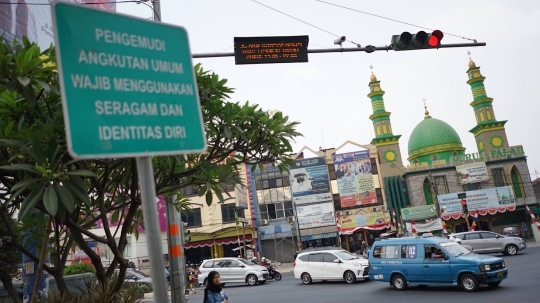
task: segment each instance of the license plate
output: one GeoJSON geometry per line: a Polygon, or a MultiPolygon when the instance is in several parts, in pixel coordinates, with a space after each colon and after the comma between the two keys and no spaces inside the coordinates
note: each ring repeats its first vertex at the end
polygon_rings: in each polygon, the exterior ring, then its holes
{"type": "Polygon", "coordinates": [[[496,276],[497,278],[503,276],[504,274],[504,272],[500,272],[496,274],[496,276]]]}

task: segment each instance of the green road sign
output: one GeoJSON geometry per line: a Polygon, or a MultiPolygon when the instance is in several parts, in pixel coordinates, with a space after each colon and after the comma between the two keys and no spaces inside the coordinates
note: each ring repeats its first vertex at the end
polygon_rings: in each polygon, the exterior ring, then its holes
{"type": "Polygon", "coordinates": [[[206,152],[206,137],[204,131],[195,74],[193,68],[186,29],[178,27],[63,2],[54,2],[52,6],[59,72],[69,151],[74,158],[110,158],[206,152]]]}

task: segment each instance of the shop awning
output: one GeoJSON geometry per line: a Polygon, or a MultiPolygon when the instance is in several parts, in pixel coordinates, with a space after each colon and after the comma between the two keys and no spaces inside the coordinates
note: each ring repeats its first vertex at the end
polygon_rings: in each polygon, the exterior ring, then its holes
{"type": "Polygon", "coordinates": [[[214,242],[213,240],[208,240],[210,241],[202,241],[191,243],[189,243],[185,244],[184,248],[187,249],[193,248],[206,247],[212,246],[214,242]]]}
{"type": "Polygon", "coordinates": [[[340,235],[349,235],[360,229],[376,230],[380,230],[386,228],[390,228],[391,224],[389,222],[387,223],[383,223],[375,225],[364,226],[360,226],[348,228],[341,228],[339,231],[340,235]]]}
{"type": "MultiPolygon", "coordinates": [[[[479,215],[480,215],[484,216],[489,214],[493,215],[497,213],[497,212],[502,213],[503,213],[507,211],[514,211],[516,208],[515,204],[511,206],[495,208],[484,210],[478,210],[479,215]]],[[[450,218],[457,219],[462,218],[463,214],[461,213],[454,213],[456,214],[442,215],[442,216],[445,220],[452,219],[450,218]]]]}
{"type": "MultiPolygon", "coordinates": [[[[239,238],[240,242],[243,242],[243,236],[239,236],[241,237],[233,237],[220,239],[216,239],[216,244],[221,245],[227,245],[237,243],[239,238]]],[[[249,242],[253,241],[252,240],[251,234],[246,236],[246,241],[249,242]]]]}

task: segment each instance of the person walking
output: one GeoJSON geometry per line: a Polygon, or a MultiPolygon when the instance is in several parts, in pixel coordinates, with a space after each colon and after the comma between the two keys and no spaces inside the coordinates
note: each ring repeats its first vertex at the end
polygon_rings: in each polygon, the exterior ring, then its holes
{"type": "Polygon", "coordinates": [[[524,222],[522,222],[522,230],[524,233],[524,237],[527,239],[529,239],[529,232],[527,224],[524,222]]]}
{"type": "Polygon", "coordinates": [[[216,271],[211,271],[208,276],[207,285],[204,292],[204,303],[228,303],[228,297],[223,290],[220,281],[220,274],[216,271]]]}

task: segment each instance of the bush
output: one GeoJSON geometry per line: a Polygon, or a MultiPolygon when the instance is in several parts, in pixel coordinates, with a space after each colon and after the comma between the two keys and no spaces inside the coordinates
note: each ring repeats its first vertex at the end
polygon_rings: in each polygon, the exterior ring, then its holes
{"type": "Polygon", "coordinates": [[[95,270],[91,264],[87,263],[77,263],[67,266],[64,270],[64,276],[86,273],[95,273],[95,270]]]}
{"type": "Polygon", "coordinates": [[[152,292],[152,287],[146,284],[138,284],[136,287],[138,293],[140,294],[149,293],[147,292],[152,292]]]}

